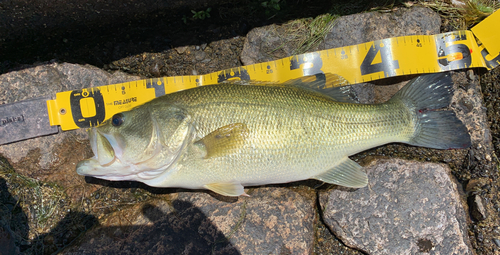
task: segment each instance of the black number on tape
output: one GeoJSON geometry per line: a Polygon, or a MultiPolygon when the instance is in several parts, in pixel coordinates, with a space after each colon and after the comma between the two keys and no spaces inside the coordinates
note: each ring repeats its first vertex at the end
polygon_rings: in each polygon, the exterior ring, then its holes
{"type": "Polygon", "coordinates": [[[308,64],[303,69],[303,75],[306,76],[318,74],[322,74],[324,72],[321,70],[322,66],[322,60],[319,53],[315,52],[311,53],[307,53],[299,55],[292,57],[290,64],[290,70],[292,70],[299,69],[301,65],[308,64]]]}
{"type": "MultiPolygon", "coordinates": [[[[73,120],[78,127],[83,128],[88,127],[95,126],[104,121],[105,115],[105,106],[103,97],[100,91],[95,89],[91,92],[86,91],[85,93],[80,90],[76,90],[72,92],[70,98],[70,102],[73,120]],[[92,101],[94,104],[96,115],[89,117],[84,117],[81,110],[81,101],[88,98],[92,98],[94,100],[85,100],[86,104],[92,101]]],[[[85,107],[89,107],[87,104],[85,107]]]]}
{"type": "Polygon", "coordinates": [[[454,42],[468,39],[465,33],[461,34],[457,32],[452,32],[447,34],[440,38],[436,38],[436,44],[438,56],[438,62],[442,70],[451,70],[463,68],[467,68],[472,64],[471,54],[470,50],[467,45],[463,44],[456,44],[446,45],[454,42]]]}
{"type": "Polygon", "coordinates": [[[361,74],[364,75],[371,74],[379,72],[384,72],[384,77],[389,77],[396,76],[395,70],[399,68],[399,64],[398,60],[393,60],[391,48],[391,40],[379,40],[374,42],[373,47],[370,48],[367,54],[363,60],[360,67],[361,74]],[[380,56],[381,62],[373,64],[373,63],[378,53],[380,56]]]}

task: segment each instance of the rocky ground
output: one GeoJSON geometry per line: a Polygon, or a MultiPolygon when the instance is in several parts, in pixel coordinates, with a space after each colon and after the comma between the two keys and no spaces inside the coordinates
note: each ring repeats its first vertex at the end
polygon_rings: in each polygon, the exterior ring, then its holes
{"type": "MultiPolygon", "coordinates": [[[[110,182],[78,176],[74,169],[76,163],[92,155],[85,131],[77,130],[0,146],[0,245],[8,255],[17,251],[28,254],[76,253],[137,254],[147,251],[158,254],[182,253],[187,254],[418,254],[500,254],[500,201],[498,197],[499,105],[500,93],[498,68],[490,72],[482,70],[464,70],[453,73],[456,92],[451,107],[470,130],[473,145],[470,149],[441,151],[394,144],[373,149],[352,157],[364,166],[370,178],[369,188],[355,190],[333,187],[313,181],[249,188],[250,198],[226,198],[210,192],[175,189],[157,189],[133,182],[110,182]]],[[[21,1],[2,1],[0,5],[0,53],[0,102],[4,104],[61,91],[122,82],[149,77],[201,74],[253,63],[281,58],[293,54],[297,34],[287,33],[297,19],[317,16],[328,10],[341,15],[323,41],[310,47],[308,51],[343,46],[395,36],[415,34],[434,34],[450,29],[448,21],[429,9],[400,7],[388,12],[371,12],[349,16],[376,6],[377,2],[332,3],[301,1],[296,3],[278,2],[280,9],[273,7],[272,2],[232,1],[209,2],[205,1],[174,2],[150,1],[75,1],[64,7],[50,1],[39,1],[27,5],[21,1]],[[207,12],[211,15],[203,20],[190,11],[207,12]]],[[[379,102],[389,97],[402,85],[394,80],[357,85],[354,89],[367,102],[379,102]]]]}

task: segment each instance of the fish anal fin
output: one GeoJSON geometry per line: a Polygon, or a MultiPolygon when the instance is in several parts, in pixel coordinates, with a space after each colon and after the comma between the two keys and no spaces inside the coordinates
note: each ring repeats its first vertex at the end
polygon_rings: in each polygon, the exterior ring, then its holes
{"type": "Polygon", "coordinates": [[[235,152],[244,145],[249,132],[247,126],[242,123],[234,123],[222,127],[212,132],[204,137],[196,143],[201,144],[205,147],[206,153],[205,158],[217,157],[227,155],[235,152]]]}
{"type": "Polygon", "coordinates": [[[319,175],[312,177],[314,179],[321,180],[321,181],[342,186],[354,188],[361,188],[366,186],[368,182],[368,178],[362,167],[357,163],[350,159],[346,157],[336,166],[319,175]]]}
{"type": "Polygon", "coordinates": [[[244,187],[239,183],[235,183],[232,182],[228,183],[213,183],[205,185],[203,186],[207,189],[219,194],[226,196],[230,196],[234,197],[242,195],[244,195],[248,196],[244,191],[244,187]]]}

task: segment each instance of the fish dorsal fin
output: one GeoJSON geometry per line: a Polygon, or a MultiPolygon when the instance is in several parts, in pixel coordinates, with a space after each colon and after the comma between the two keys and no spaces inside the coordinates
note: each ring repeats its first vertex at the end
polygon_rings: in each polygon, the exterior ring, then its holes
{"type": "Polygon", "coordinates": [[[249,132],[247,126],[242,123],[234,123],[222,127],[212,132],[204,137],[195,144],[199,146],[204,146],[206,153],[205,158],[209,158],[222,156],[230,154],[235,152],[244,145],[244,144],[249,132]]]}
{"type": "Polygon", "coordinates": [[[324,74],[320,73],[315,75],[305,76],[287,81],[282,85],[289,86],[293,86],[308,90],[317,92],[339,102],[352,103],[358,103],[357,97],[354,92],[350,87],[348,81],[340,75],[328,73],[324,74]]]}
{"type": "Polygon", "coordinates": [[[368,178],[362,167],[357,163],[350,159],[346,157],[341,163],[325,172],[312,178],[325,182],[342,186],[354,188],[361,188],[366,186],[368,182],[368,178]]]}
{"type": "Polygon", "coordinates": [[[205,188],[219,194],[226,196],[234,196],[247,195],[244,191],[244,187],[239,183],[235,183],[229,182],[231,183],[215,183],[204,185],[205,188]]]}

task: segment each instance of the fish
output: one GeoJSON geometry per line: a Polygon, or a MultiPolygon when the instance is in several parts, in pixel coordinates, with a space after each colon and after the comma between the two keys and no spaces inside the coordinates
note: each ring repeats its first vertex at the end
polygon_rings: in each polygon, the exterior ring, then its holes
{"type": "Polygon", "coordinates": [[[125,112],[116,114],[102,124],[89,130],[89,139],[94,157],[79,162],[76,168],[77,174],[114,181],[139,181],[153,187],[197,189],[206,189],[225,196],[237,196],[246,195],[243,187],[292,182],[308,179],[315,179],[327,183],[354,188],[367,187],[368,179],[363,167],[348,157],[365,150],[390,143],[400,143],[437,149],[457,149],[470,147],[471,141],[467,128],[448,107],[454,92],[450,73],[433,73],[419,76],[411,80],[387,102],[378,104],[358,104],[344,87],[334,87],[327,83],[334,74],[315,75],[283,83],[242,85],[232,82],[198,87],[165,95],[125,112]]]}

